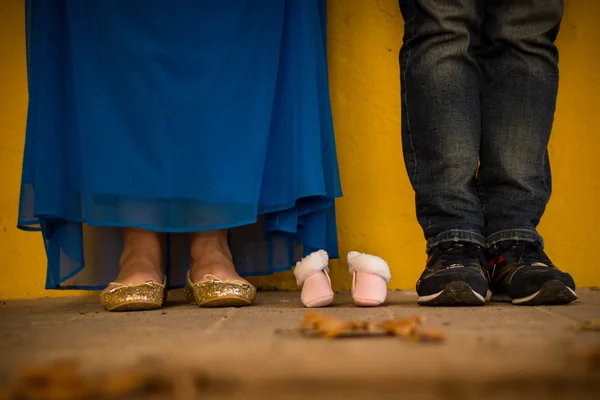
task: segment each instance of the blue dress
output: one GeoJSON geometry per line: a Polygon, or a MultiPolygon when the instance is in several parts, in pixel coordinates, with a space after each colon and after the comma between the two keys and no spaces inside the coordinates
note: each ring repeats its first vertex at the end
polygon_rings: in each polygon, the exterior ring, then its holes
{"type": "Polygon", "coordinates": [[[332,257],[338,257],[334,199],[341,195],[328,88],[325,30],[325,0],[26,0],[29,101],[19,217],[19,228],[42,232],[48,259],[46,288],[101,289],[117,276],[122,242],[119,227],[139,227],[168,233],[166,247],[168,287],[182,287],[189,264],[188,232],[230,228],[229,239],[236,267],[241,275],[262,275],[289,269],[297,259],[317,249],[326,249],[332,257]]]}

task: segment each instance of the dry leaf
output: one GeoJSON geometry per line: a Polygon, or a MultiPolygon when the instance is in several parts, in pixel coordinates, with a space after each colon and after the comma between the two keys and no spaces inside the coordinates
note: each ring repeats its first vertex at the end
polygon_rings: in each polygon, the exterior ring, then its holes
{"type": "Polygon", "coordinates": [[[22,369],[20,375],[21,378],[20,383],[15,390],[17,398],[56,400],[72,400],[92,397],[93,390],[91,385],[85,382],[84,378],[79,372],[77,364],[71,361],[62,361],[43,367],[33,367],[22,369]]]}
{"type": "Polygon", "coordinates": [[[340,336],[345,333],[352,330],[349,324],[343,321],[331,318],[333,319],[322,320],[316,328],[317,332],[321,334],[321,336],[331,338],[340,336]]]}
{"type": "Polygon", "coordinates": [[[425,317],[419,316],[412,316],[404,318],[386,321],[382,322],[376,325],[382,328],[386,333],[398,336],[405,337],[409,336],[414,335],[418,327],[425,319],[425,317]]]}
{"type": "Polygon", "coordinates": [[[111,399],[115,398],[124,399],[137,398],[141,399],[170,398],[191,398],[205,389],[208,383],[209,376],[185,370],[169,372],[157,372],[141,366],[136,369],[129,371],[125,370],[92,378],[86,377],[80,373],[75,363],[67,361],[43,366],[28,367],[22,370],[18,380],[8,387],[0,387],[0,400],[54,400],[111,399]]]}
{"type": "Polygon", "coordinates": [[[444,332],[440,330],[419,330],[420,325],[424,322],[425,317],[421,316],[415,316],[385,321],[376,324],[365,321],[344,321],[338,318],[329,316],[325,316],[315,312],[308,312],[300,325],[300,330],[304,332],[313,332],[321,337],[328,338],[333,338],[351,335],[351,334],[374,335],[379,335],[383,334],[396,336],[407,340],[411,340],[423,342],[440,342],[445,340],[446,336],[444,332]]]}
{"type": "Polygon", "coordinates": [[[586,321],[577,325],[573,328],[574,330],[579,332],[588,331],[595,331],[600,332],[600,321],[596,320],[594,321],[586,321]]]}
{"type": "Polygon", "coordinates": [[[300,325],[300,329],[303,330],[314,329],[319,322],[326,317],[318,313],[314,312],[307,312],[304,319],[300,325]]]}
{"type": "Polygon", "coordinates": [[[368,322],[358,321],[353,321],[347,322],[335,317],[325,316],[315,312],[309,312],[306,315],[299,328],[303,331],[313,330],[323,337],[330,338],[338,337],[358,331],[368,331],[370,325],[368,322]]]}
{"type": "Polygon", "coordinates": [[[33,383],[40,383],[40,384],[52,381],[76,381],[82,379],[78,369],[77,363],[70,361],[59,361],[48,366],[40,367],[26,367],[20,370],[21,379],[33,383]]]}
{"type": "Polygon", "coordinates": [[[417,338],[422,342],[443,342],[446,338],[446,334],[443,330],[429,328],[427,329],[422,329],[416,333],[417,338]]]}
{"type": "Polygon", "coordinates": [[[357,332],[362,332],[367,333],[371,330],[372,326],[369,322],[361,321],[344,321],[335,317],[327,316],[314,312],[309,312],[306,315],[300,326],[300,330],[305,331],[313,330],[321,336],[328,338],[340,337],[341,336],[357,332]]]}
{"type": "Polygon", "coordinates": [[[104,395],[112,398],[121,395],[132,393],[136,393],[146,387],[148,379],[148,377],[143,374],[135,372],[130,372],[128,373],[123,373],[110,377],[104,382],[103,389],[104,395]]]}
{"type": "Polygon", "coordinates": [[[337,336],[346,329],[346,323],[338,318],[325,316],[315,312],[308,312],[306,315],[300,326],[301,331],[306,331],[313,330],[317,332],[322,336],[327,337],[333,337],[337,336]]]}

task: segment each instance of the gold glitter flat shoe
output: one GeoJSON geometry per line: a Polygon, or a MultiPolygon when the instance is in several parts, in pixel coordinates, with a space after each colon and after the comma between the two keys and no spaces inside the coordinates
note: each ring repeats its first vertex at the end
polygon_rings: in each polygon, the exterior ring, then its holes
{"type": "Polygon", "coordinates": [[[122,284],[118,282],[112,282],[108,285],[114,288],[100,294],[100,300],[103,306],[109,311],[137,311],[158,309],[162,307],[166,299],[166,276],[162,284],[151,281],[134,284],[122,284]]]}
{"type": "Polygon", "coordinates": [[[221,280],[215,276],[208,274],[199,282],[193,283],[188,272],[187,283],[185,290],[186,298],[191,304],[195,304],[202,307],[233,307],[246,306],[252,304],[256,296],[256,288],[243,281],[235,280],[221,280]]]}

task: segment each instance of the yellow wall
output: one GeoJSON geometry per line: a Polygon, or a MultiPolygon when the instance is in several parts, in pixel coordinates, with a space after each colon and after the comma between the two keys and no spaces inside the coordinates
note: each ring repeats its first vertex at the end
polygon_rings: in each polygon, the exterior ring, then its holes
{"type": "MultiPolygon", "coordinates": [[[[398,55],[402,34],[402,22],[396,0],[329,0],[329,48],[332,98],[341,173],[345,197],[338,203],[340,250],[344,253],[352,249],[375,253],[387,259],[393,270],[392,288],[412,289],[424,264],[424,241],[414,216],[413,195],[401,159],[398,55]]],[[[561,76],[558,109],[550,148],[554,177],[554,193],[540,228],[545,238],[549,254],[560,267],[572,273],[579,286],[600,285],[600,266],[597,261],[600,181],[600,134],[600,76],[597,71],[600,64],[600,24],[596,21],[600,13],[600,1],[568,2],[559,40],[561,76]]],[[[44,291],[45,259],[40,235],[16,231],[19,183],[26,114],[26,92],[23,15],[23,0],[0,0],[0,298],[20,298],[65,295],[65,292],[44,291]]],[[[290,273],[255,281],[266,287],[295,288],[290,273]]],[[[333,266],[333,278],[338,288],[348,288],[349,280],[341,262],[333,266]]]]}

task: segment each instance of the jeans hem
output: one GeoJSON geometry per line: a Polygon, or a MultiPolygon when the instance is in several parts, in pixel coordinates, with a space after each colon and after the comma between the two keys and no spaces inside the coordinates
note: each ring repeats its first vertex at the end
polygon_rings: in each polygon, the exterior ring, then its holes
{"type": "Polygon", "coordinates": [[[465,230],[459,229],[454,229],[443,232],[427,240],[427,254],[435,247],[441,243],[445,242],[454,241],[454,242],[459,241],[471,242],[480,246],[484,246],[484,236],[474,231],[465,230]]]}
{"type": "Polygon", "coordinates": [[[488,236],[485,241],[485,247],[491,247],[500,242],[509,240],[516,241],[520,241],[537,242],[544,246],[543,238],[534,230],[526,229],[513,229],[509,230],[505,230],[494,233],[488,236]]]}

